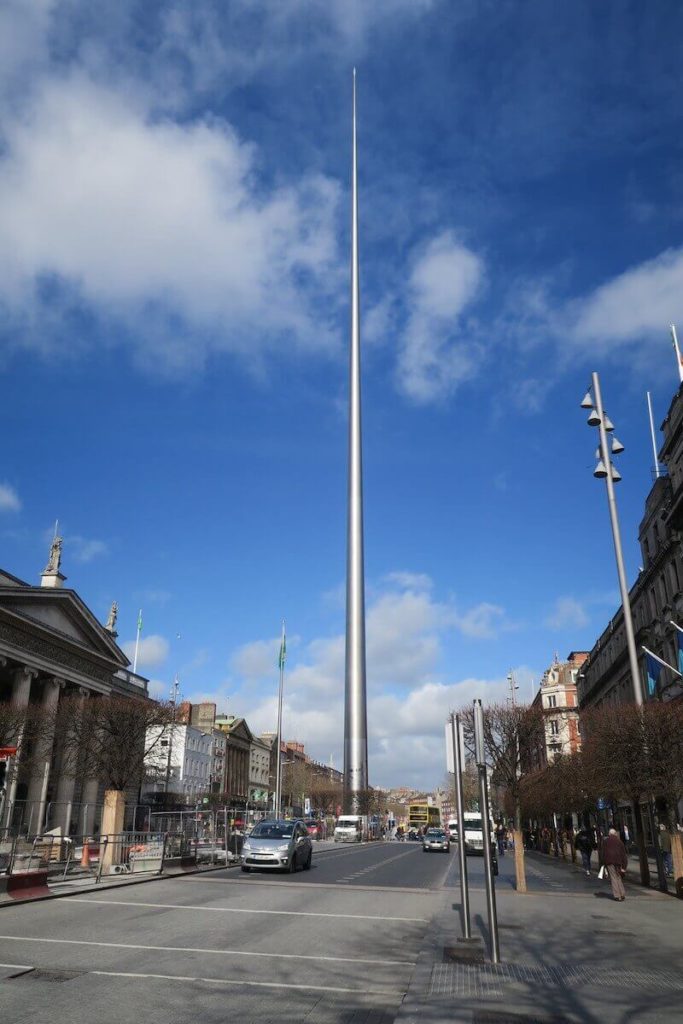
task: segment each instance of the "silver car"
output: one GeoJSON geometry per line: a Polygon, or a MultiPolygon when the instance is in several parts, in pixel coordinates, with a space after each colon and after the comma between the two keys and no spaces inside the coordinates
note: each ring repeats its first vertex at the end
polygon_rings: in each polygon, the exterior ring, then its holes
{"type": "Polygon", "coordinates": [[[435,850],[440,850],[448,853],[450,849],[450,837],[444,830],[432,828],[427,830],[423,838],[423,851],[428,852],[435,850]]]}
{"type": "Polygon", "coordinates": [[[299,866],[308,871],[311,867],[312,855],[312,843],[305,823],[300,820],[265,820],[258,823],[244,840],[241,853],[241,868],[244,873],[256,869],[278,870],[293,873],[299,866]]]}

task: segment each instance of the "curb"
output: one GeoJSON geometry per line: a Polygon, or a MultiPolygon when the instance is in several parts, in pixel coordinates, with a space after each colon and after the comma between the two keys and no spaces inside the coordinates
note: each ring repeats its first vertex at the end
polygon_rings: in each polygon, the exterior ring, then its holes
{"type": "MultiPolygon", "coordinates": [[[[61,893],[50,893],[46,895],[29,897],[24,899],[15,899],[6,902],[0,901],[0,911],[7,907],[15,907],[32,903],[65,898],[77,895],[100,892],[159,881],[185,877],[196,874],[202,874],[220,870],[226,870],[226,865],[218,865],[210,867],[179,871],[167,874],[155,875],[151,877],[117,881],[111,884],[84,887],[61,893]]],[[[238,866],[234,864],[227,867],[238,866]]]]}

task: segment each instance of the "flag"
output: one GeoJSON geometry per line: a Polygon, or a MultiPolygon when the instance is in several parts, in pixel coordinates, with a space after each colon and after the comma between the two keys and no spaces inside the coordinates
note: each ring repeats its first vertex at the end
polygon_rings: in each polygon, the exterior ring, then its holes
{"type": "Polygon", "coordinates": [[[678,668],[679,672],[683,674],[683,629],[670,619],[671,624],[676,630],[677,642],[678,668]]]}
{"type": "Polygon", "coordinates": [[[142,631],[143,624],[142,617],[142,612],[140,609],[137,622],[137,627],[138,633],[142,631]]]}
{"type": "Polygon", "coordinates": [[[281,643],[279,652],[278,663],[278,668],[283,670],[284,666],[286,657],[286,639],[284,627],[283,628],[281,643]]]}
{"type": "Polygon", "coordinates": [[[663,667],[661,663],[648,653],[646,653],[646,663],[647,677],[648,693],[651,697],[656,693],[661,673],[663,667]]]}
{"type": "Polygon", "coordinates": [[[667,668],[676,675],[681,676],[682,673],[655,654],[643,645],[642,649],[646,654],[646,666],[647,672],[648,694],[651,696],[655,695],[661,674],[662,668],[667,668]]]}

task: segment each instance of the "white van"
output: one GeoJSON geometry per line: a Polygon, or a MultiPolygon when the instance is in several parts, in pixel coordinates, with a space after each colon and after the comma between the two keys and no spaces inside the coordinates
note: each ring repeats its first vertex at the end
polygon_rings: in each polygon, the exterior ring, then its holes
{"type": "MultiPolygon", "coordinates": [[[[464,831],[465,853],[483,853],[484,846],[483,837],[482,817],[480,813],[476,811],[474,812],[464,812],[464,831]]],[[[447,827],[452,841],[459,842],[459,831],[457,819],[449,819],[447,827]]],[[[493,829],[492,823],[490,828],[493,829]]]]}
{"type": "Polygon", "coordinates": [[[359,815],[343,815],[338,818],[334,833],[334,842],[360,842],[367,833],[367,817],[359,815]]]}

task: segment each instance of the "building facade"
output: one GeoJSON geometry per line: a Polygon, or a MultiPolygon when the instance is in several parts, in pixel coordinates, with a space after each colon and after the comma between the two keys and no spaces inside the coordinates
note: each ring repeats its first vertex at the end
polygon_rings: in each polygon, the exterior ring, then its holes
{"type": "Polygon", "coordinates": [[[181,798],[186,805],[195,804],[210,792],[213,757],[213,735],[189,724],[178,723],[165,730],[157,727],[148,731],[147,745],[152,748],[146,760],[152,777],[143,787],[143,795],[147,797],[155,793],[167,792],[181,798]],[[164,732],[168,733],[167,737],[162,736],[164,732]]]}
{"type": "Polygon", "coordinates": [[[577,690],[579,675],[589,656],[589,652],[571,652],[563,663],[556,657],[551,666],[544,672],[539,689],[531,706],[542,711],[541,721],[537,741],[531,752],[534,769],[541,769],[560,755],[569,755],[577,752],[581,745],[577,690]]]}
{"type": "MultiPolygon", "coordinates": [[[[147,680],[131,671],[129,660],[116,642],[117,606],[113,605],[106,624],[102,625],[74,590],[64,587],[66,578],[61,572],[61,539],[55,536],[40,586],[31,585],[0,569],[0,702],[11,702],[19,706],[40,705],[51,718],[59,702],[68,697],[84,701],[110,695],[147,698],[147,680]]],[[[104,789],[97,778],[79,778],[64,769],[64,752],[60,747],[60,737],[53,733],[44,737],[44,759],[30,778],[17,772],[9,776],[5,790],[0,796],[0,826],[35,833],[45,829],[60,828],[64,834],[91,833],[100,823],[104,789]]]]}

